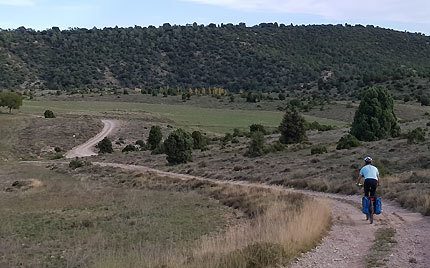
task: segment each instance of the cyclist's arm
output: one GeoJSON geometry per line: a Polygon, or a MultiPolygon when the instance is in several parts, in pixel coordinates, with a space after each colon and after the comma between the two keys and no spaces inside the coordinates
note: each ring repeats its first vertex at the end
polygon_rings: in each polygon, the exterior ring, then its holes
{"type": "Polygon", "coordinates": [[[357,180],[357,184],[360,184],[361,178],[363,178],[363,175],[361,174],[360,173],[357,180]]]}
{"type": "Polygon", "coordinates": [[[377,175],[378,179],[378,187],[380,184],[380,179],[381,181],[379,174],[377,175]]]}

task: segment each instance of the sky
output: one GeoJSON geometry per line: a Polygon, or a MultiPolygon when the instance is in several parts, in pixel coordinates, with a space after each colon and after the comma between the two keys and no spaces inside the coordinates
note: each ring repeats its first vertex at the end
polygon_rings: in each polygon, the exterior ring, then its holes
{"type": "Polygon", "coordinates": [[[38,30],[43,30],[55,26],[65,29],[77,27],[82,28],[124,27],[135,26],[159,26],[165,23],[183,25],[195,22],[199,24],[219,23],[231,23],[236,24],[243,22],[250,26],[264,22],[274,22],[297,25],[320,24],[352,24],[371,25],[403,31],[414,32],[419,32],[430,36],[430,0],[283,0],[140,0],[76,0],[72,1],[60,0],[0,0],[0,29],[14,29],[21,26],[38,30]]]}

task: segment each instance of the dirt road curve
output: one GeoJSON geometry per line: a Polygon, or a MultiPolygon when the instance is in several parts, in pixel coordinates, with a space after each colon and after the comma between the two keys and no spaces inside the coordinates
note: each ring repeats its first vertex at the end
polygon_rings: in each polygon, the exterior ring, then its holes
{"type": "Polygon", "coordinates": [[[110,134],[116,129],[118,125],[118,121],[112,120],[102,120],[102,121],[104,125],[103,130],[94,137],[89,140],[83,144],[75,147],[71,150],[65,154],[65,158],[69,158],[82,157],[97,155],[94,151],[94,148],[98,142],[99,142],[104,138],[110,134]]]}
{"type": "MultiPolygon", "coordinates": [[[[372,226],[365,220],[364,216],[357,207],[360,203],[361,197],[357,195],[351,196],[323,193],[285,188],[271,185],[250,183],[241,181],[223,181],[196,176],[167,172],[142,166],[100,162],[93,162],[93,164],[155,174],[160,176],[173,177],[185,180],[195,179],[227,184],[238,184],[242,185],[269,188],[275,188],[282,191],[299,192],[319,198],[326,198],[332,201],[331,206],[333,225],[329,233],[316,248],[304,254],[290,266],[295,268],[304,267],[342,267],[353,268],[366,266],[366,258],[375,237],[375,231],[382,227],[390,227],[396,230],[395,239],[397,243],[386,258],[386,267],[413,267],[426,268],[430,267],[430,217],[424,217],[420,214],[411,212],[401,208],[397,204],[383,199],[383,213],[375,217],[375,222],[372,226]]],[[[71,153],[75,151],[75,155],[82,156],[90,153],[95,154],[89,149],[116,127],[115,121],[104,120],[105,127],[101,133],[86,143],[73,149],[71,153]]]]}

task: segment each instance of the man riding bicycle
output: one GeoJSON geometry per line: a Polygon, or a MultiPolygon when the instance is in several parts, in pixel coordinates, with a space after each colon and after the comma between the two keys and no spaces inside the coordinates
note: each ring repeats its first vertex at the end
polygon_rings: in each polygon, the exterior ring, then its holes
{"type": "Polygon", "coordinates": [[[364,158],[365,164],[366,165],[361,168],[358,178],[357,183],[358,186],[360,183],[362,178],[364,177],[364,193],[366,197],[369,197],[370,192],[370,196],[374,196],[376,191],[377,186],[381,185],[380,184],[380,178],[378,169],[374,166],[372,164],[372,158],[368,156],[364,158]]]}

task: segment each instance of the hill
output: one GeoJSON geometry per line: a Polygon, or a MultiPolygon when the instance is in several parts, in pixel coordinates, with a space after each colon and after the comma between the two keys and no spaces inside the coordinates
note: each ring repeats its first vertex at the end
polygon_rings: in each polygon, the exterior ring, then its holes
{"type": "Polygon", "coordinates": [[[393,80],[404,81],[411,78],[421,79],[427,86],[430,75],[430,36],[397,31],[371,26],[330,25],[290,26],[274,23],[266,23],[247,28],[244,24],[201,25],[173,26],[166,24],[157,28],[152,26],[147,27],[90,29],[72,29],[60,31],[57,27],[42,31],[36,31],[22,27],[15,30],[0,30],[0,89],[37,89],[68,90],[95,88],[128,88],[157,89],[161,87],[180,88],[197,88],[220,87],[233,91],[252,90],[278,92],[282,91],[318,89],[322,92],[329,92],[344,96],[351,96],[361,87],[375,83],[389,82],[398,87],[393,80]]]}

